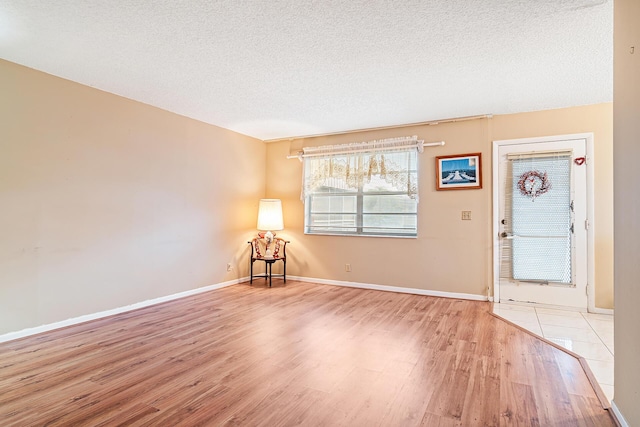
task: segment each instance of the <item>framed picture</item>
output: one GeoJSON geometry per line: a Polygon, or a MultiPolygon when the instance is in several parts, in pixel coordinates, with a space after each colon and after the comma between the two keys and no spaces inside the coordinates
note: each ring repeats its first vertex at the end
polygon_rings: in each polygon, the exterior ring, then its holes
{"type": "Polygon", "coordinates": [[[436,157],[437,190],[482,189],[481,153],[472,153],[470,154],[440,156],[436,157]]]}

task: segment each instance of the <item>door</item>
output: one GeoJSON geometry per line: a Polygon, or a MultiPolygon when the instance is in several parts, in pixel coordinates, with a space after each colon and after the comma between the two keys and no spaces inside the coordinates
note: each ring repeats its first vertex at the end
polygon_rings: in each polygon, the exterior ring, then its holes
{"type": "Polygon", "coordinates": [[[494,181],[497,185],[494,194],[494,267],[495,280],[494,294],[500,302],[522,302],[575,308],[584,310],[588,308],[588,278],[589,274],[588,245],[588,198],[587,137],[562,137],[503,141],[494,141],[494,181]]]}

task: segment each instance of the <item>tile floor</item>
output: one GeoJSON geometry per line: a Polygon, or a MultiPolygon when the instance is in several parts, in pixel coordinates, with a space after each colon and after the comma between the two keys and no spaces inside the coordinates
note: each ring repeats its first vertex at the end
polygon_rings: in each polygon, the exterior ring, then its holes
{"type": "Polygon", "coordinates": [[[612,315],[586,313],[500,303],[493,303],[493,309],[494,313],[581,356],[586,359],[591,370],[603,391],[610,401],[613,399],[614,385],[614,324],[612,315]]]}

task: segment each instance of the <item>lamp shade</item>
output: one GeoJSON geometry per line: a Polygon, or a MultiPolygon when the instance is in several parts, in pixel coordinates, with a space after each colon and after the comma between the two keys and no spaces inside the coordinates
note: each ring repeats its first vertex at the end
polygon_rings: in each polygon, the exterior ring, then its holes
{"type": "Polygon", "coordinates": [[[260,199],[257,225],[257,229],[265,231],[281,230],[284,228],[283,224],[282,205],[280,199],[260,199]]]}

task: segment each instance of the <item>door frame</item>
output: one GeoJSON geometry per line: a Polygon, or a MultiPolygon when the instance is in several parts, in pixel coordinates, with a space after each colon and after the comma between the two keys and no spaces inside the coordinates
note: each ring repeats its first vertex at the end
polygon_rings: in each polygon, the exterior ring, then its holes
{"type": "Polygon", "coordinates": [[[499,278],[500,258],[500,244],[499,193],[499,147],[507,145],[515,145],[580,139],[584,139],[586,143],[586,175],[587,221],[588,225],[587,230],[587,309],[590,313],[595,311],[595,294],[594,290],[595,270],[594,217],[594,146],[594,133],[578,133],[552,136],[523,138],[504,140],[494,140],[492,147],[492,222],[493,270],[493,301],[500,302],[500,282],[499,278]]]}

